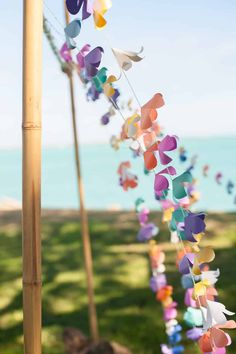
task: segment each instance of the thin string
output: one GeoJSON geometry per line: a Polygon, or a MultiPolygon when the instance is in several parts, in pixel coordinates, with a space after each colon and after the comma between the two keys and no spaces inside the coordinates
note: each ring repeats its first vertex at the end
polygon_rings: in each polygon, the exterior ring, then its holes
{"type": "Polygon", "coordinates": [[[125,71],[123,69],[122,72],[124,75],[131,90],[141,110],[141,104],[138,98],[132,85],[129,79],[128,78],[128,77],[125,71]]]}
{"type": "Polygon", "coordinates": [[[52,16],[63,30],[64,33],[64,27],[60,21],[56,16],[54,13],[47,4],[45,0],[43,1],[44,5],[50,13],[52,16]]]}
{"type": "MultiPolygon", "coordinates": [[[[120,68],[120,65],[119,68],[125,77],[126,80],[135,98],[137,103],[141,110],[141,105],[140,101],[137,96],[135,91],[126,73],[123,69],[120,68]]],[[[106,39],[107,44],[111,51],[114,57],[115,57],[114,53],[112,49],[112,45],[111,45],[110,41],[107,36],[103,33],[104,37],[105,41],[106,39]]],[[[116,61],[117,63],[117,60],[116,61]]]]}
{"type": "Polygon", "coordinates": [[[57,35],[63,38],[64,39],[65,39],[65,35],[56,29],[56,28],[48,18],[48,16],[47,18],[44,14],[44,18],[47,22],[47,23],[51,28],[52,29],[53,29],[56,34],[57,32],[57,35]]]}

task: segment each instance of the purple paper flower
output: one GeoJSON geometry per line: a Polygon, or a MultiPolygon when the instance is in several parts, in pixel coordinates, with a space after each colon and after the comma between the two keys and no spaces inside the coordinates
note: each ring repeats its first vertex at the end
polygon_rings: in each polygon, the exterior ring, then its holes
{"type": "Polygon", "coordinates": [[[66,3],[68,11],[73,15],[76,15],[80,10],[83,5],[82,12],[82,18],[83,20],[88,18],[92,13],[92,9],[89,5],[89,4],[88,0],[66,0],[66,3]]]}
{"type": "Polygon", "coordinates": [[[185,235],[187,240],[191,242],[196,242],[196,240],[193,235],[196,234],[198,234],[205,231],[205,229],[206,225],[204,221],[205,217],[205,214],[201,213],[196,214],[192,213],[190,213],[185,217],[184,221],[185,225],[184,230],[185,235]]]}
{"type": "Polygon", "coordinates": [[[184,255],[182,259],[179,263],[179,270],[181,274],[189,274],[190,272],[191,267],[193,266],[195,255],[194,253],[186,253],[186,255],[184,255]]]}
{"type": "Polygon", "coordinates": [[[141,227],[141,228],[137,236],[138,241],[143,242],[147,241],[156,235],[158,232],[159,231],[155,224],[151,223],[148,223],[141,227]]]}
{"type": "Polygon", "coordinates": [[[191,329],[186,332],[186,334],[187,338],[188,338],[193,341],[198,341],[199,339],[202,335],[202,328],[199,328],[195,327],[191,329]]]}
{"type": "Polygon", "coordinates": [[[118,109],[117,100],[120,95],[120,93],[118,89],[115,89],[115,93],[114,94],[111,98],[111,101],[115,109],[118,109]]]}
{"type": "Polygon", "coordinates": [[[165,165],[171,162],[172,160],[169,156],[164,153],[167,151],[172,151],[176,149],[177,147],[177,138],[174,136],[166,135],[160,143],[159,142],[158,148],[161,164],[165,165]]]}
{"type": "Polygon", "coordinates": [[[155,293],[163,287],[167,285],[167,280],[165,274],[159,274],[155,276],[153,276],[151,277],[150,282],[150,286],[151,290],[155,293]]]}
{"type": "Polygon", "coordinates": [[[188,307],[192,307],[196,308],[197,307],[196,302],[193,298],[192,296],[193,294],[193,288],[188,288],[190,289],[187,289],[185,293],[185,297],[184,302],[185,300],[185,305],[188,307]]]}
{"type": "Polygon", "coordinates": [[[105,114],[101,117],[101,124],[103,125],[107,125],[110,121],[110,113],[109,112],[105,114]]]}
{"type": "Polygon", "coordinates": [[[87,96],[87,100],[88,100],[92,99],[90,100],[95,101],[99,98],[100,95],[100,92],[97,91],[95,86],[92,84],[90,88],[88,89],[87,96]]]}
{"type": "Polygon", "coordinates": [[[60,50],[60,56],[66,61],[64,62],[68,62],[68,63],[72,61],[72,57],[70,53],[70,51],[67,44],[68,43],[64,43],[61,49],[60,50]]]}
{"type": "Polygon", "coordinates": [[[90,77],[92,77],[96,75],[98,71],[98,67],[99,67],[101,61],[102,55],[104,52],[103,48],[101,47],[96,47],[87,54],[84,58],[84,63],[87,74],[90,77]]]}
{"type": "MultiPolygon", "coordinates": [[[[173,301],[169,306],[164,308],[164,321],[166,322],[176,318],[177,317],[177,313],[176,306],[177,308],[177,303],[173,301]]],[[[175,332],[171,333],[174,334],[174,333],[175,332]]]]}
{"type": "Polygon", "coordinates": [[[89,53],[91,46],[89,44],[85,44],[76,56],[77,61],[79,65],[80,69],[84,69],[85,67],[84,59],[87,54],[89,53]]]}
{"type": "Polygon", "coordinates": [[[167,168],[166,168],[159,172],[155,175],[154,186],[155,195],[160,196],[162,196],[164,190],[168,189],[169,185],[169,183],[168,179],[164,176],[162,175],[175,175],[176,173],[176,171],[174,167],[170,166],[167,168]]]}
{"type": "Polygon", "coordinates": [[[142,225],[147,223],[148,222],[148,218],[149,212],[150,212],[148,208],[143,208],[139,213],[138,215],[139,223],[142,225]]]}

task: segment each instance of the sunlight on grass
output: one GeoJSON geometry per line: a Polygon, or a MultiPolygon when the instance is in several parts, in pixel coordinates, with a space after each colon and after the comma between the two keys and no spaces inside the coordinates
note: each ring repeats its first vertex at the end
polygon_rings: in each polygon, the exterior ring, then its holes
{"type": "MultiPolygon", "coordinates": [[[[5,282],[2,284],[0,284],[0,295],[1,293],[0,300],[0,310],[3,309],[9,305],[13,299],[18,293],[22,288],[22,281],[21,277],[16,279],[9,282],[5,282]]],[[[0,262],[4,264],[6,262],[0,262]]]]}
{"type": "Polygon", "coordinates": [[[18,322],[21,322],[23,319],[23,314],[22,310],[16,310],[5,314],[0,317],[0,327],[3,329],[5,329],[14,325],[18,322]]]}
{"type": "Polygon", "coordinates": [[[69,271],[67,272],[62,272],[56,275],[55,280],[55,282],[59,284],[62,283],[67,283],[73,282],[78,283],[82,279],[85,277],[77,272],[79,271],[69,271]]]}
{"type": "Polygon", "coordinates": [[[64,347],[62,343],[62,334],[61,329],[60,327],[55,325],[56,326],[52,326],[44,328],[43,327],[42,333],[42,337],[43,353],[48,354],[46,353],[55,354],[64,354],[64,347]]]}
{"type": "Polygon", "coordinates": [[[75,310],[76,310],[76,304],[72,302],[70,298],[67,299],[63,298],[52,298],[50,302],[52,311],[56,314],[70,313],[71,312],[75,310]]]}
{"type": "Polygon", "coordinates": [[[71,223],[73,222],[69,223],[65,223],[64,225],[61,225],[60,232],[61,235],[67,235],[77,233],[79,233],[79,222],[73,223],[75,222],[71,223]]]}
{"type": "MultiPolygon", "coordinates": [[[[150,272],[148,254],[149,246],[136,242],[136,238],[138,226],[135,214],[131,213],[103,213],[90,217],[91,222],[90,227],[93,246],[96,298],[101,336],[105,338],[115,340],[127,346],[136,354],[152,354],[160,352],[160,344],[166,341],[162,310],[153,293],[149,290],[149,280],[150,272]]],[[[51,221],[48,215],[42,227],[43,233],[42,251],[43,265],[43,354],[64,354],[62,339],[63,329],[68,326],[79,328],[87,334],[89,329],[86,284],[79,221],[51,221]]],[[[22,354],[22,331],[21,230],[20,226],[10,220],[8,225],[1,226],[0,245],[0,266],[2,270],[0,286],[0,352],[6,354],[22,354]]],[[[236,287],[235,281],[236,247],[236,222],[234,214],[208,215],[208,227],[202,245],[212,245],[216,252],[216,258],[210,267],[213,269],[220,268],[221,276],[217,284],[219,292],[219,300],[225,304],[229,310],[236,311],[235,295],[236,287]]],[[[179,319],[181,320],[185,309],[183,298],[184,292],[180,285],[180,277],[175,264],[175,247],[169,243],[169,233],[163,224],[159,224],[161,231],[157,238],[158,242],[166,252],[167,278],[175,286],[174,297],[179,303],[179,319]]],[[[199,353],[195,346],[185,338],[186,354],[192,354],[199,353]]],[[[232,354],[236,352],[235,340],[236,334],[232,330],[233,344],[226,352],[232,354]]],[[[150,217],[160,219],[160,214],[153,213],[150,217]]]]}

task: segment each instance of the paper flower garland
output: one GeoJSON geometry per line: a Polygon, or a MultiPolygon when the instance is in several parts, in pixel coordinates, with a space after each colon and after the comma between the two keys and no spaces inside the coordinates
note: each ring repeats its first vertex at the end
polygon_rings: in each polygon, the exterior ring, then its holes
{"type": "Polygon", "coordinates": [[[163,316],[166,326],[166,333],[168,337],[168,344],[162,344],[161,349],[162,353],[182,353],[184,350],[183,346],[178,345],[182,338],[181,334],[182,328],[178,323],[176,319],[177,315],[177,303],[173,299],[173,286],[168,285],[165,273],[165,264],[164,266],[165,257],[164,253],[152,238],[158,234],[159,230],[154,224],[149,222],[149,209],[146,207],[143,199],[139,198],[135,203],[139,221],[141,227],[137,237],[138,241],[145,242],[149,240],[150,250],[149,254],[150,258],[150,263],[152,272],[152,276],[150,280],[150,288],[156,295],[157,301],[161,302],[163,309],[163,316]]]}
{"type": "MultiPolygon", "coordinates": [[[[186,171],[173,179],[169,177],[176,175],[176,171],[171,165],[155,175],[155,181],[154,186],[155,194],[163,201],[167,196],[170,183],[172,184],[173,202],[165,203],[166,210],[170,210],[170,216],[167,218],[170,223],[170,229],[177,234],[179,238],[189,243],[189,247],[191,251],[186,251],[180,257],[178,266],[180,271],[184,277],[191,276],[182,281],[185,286],[188,278],[189,284],[186,289],[185,302],[188,308],[184,316],[185,321],[193,328],[187,334],[189,338],[195,341],[199,341],[199,345],[202,351],[206,353],[211,352],[215,353],[224,351],[226,346],[231,342],[229,337],[219,326],[227,326],[228,321],[225,315],[233,315],[233,313],[227,310],[223,304],[215,301],[217,294],[214,284],[216,283],[219,275],[219,271],[210,271],[206,269],[205,264],[211,262],[215,256],[214,252],[211,247],[199,248],[199,244],[206,228],[204,213],[192,213],[185,208],[191,203],[187,201],[188,193],[192,191],[193,178],[190,172],[186,171]],[[165,174],[171,179],[166,179],[165,174]],[[205,318],[201,315],[205,313],[205,318]]],[[[165,143],[174,142],[170,149],[176,149],[177,145],[175,139],[163,138],[164,143],[160,142],[145,151],[148,152],[148,161],[152,167],[157,164],[157,152],[159,152],[160,162],[163,166],[171,162],[171,158],[165,155],[165,151],[169,151],[165,143]]],[[[153,290],[158,291],[157,295],[157,299],[168,303],[168,298],[172,293],[172,287],[166,284],[163,276],[159,281],[153,276],[150,281],[150,285],[153,290]],[[161,290],[159,288],[159,283],[163,284],[161,290]]],[[[167,345],[162,345],[162,351],[166,353],[172,353],[171,349],[167,345]]],[[[170,313],[174,313],[174,303],[169,309],[170,313]]],[[[235,327],[234,321],[231,322],[230,329],[235,327]]],[[[158,262],[152,260],[151,263],[158,265],[158,262]]],[[[169,318],[167,313],[165,318],[169,318]]]]}
{"type": "MultiPolygon", "coordinates": [[[[225,346],[230,345],[230,338],[222,329],[235,327],[234,321],[228,321],[225,315],[233,315],[233,313],[227,310],[223,304],[214,301],[217,294],[213,286],[217,280],[218,275],[216,272],[204,274],[205,264],[211,262],[214,258],[214,252],[209,248],[200,249],[199,245],[202,235],[205,230],[205,214],[192,214],[186,209],[190,204],[188,193],[193,183],[193,178],[190,172],[194,166],[194,162],[188,170],[172,179],[176,172],[173,166],[167,166],[173,159],[165,153],[177,149],[177,140],[175,136],[167,136],[160,140],[155,140],[155,135],[158,131],[157,119],[158,115],[157,110],[165,104],[162,95],[158,93],[152,99],[142,106],[140,112],[126,124],[122,138],[127,139],[138,139],[140,151],[144,156],[144,162],[147,170],[152,170],[160,164],[167,167],[156,173],[155,180],[155,193],[158,199],[165,199],[170,186],[172,191],[173,203],[165,212],[165,219],[169,221],[169,227],[173,235],[178,236],[181,240],[189,243],[190,251],[185,252],[179,262],[180,272],[186,277],[184,281],[186,286],[186,282],[190,274],[193,284],[192,291],[188,290],[185,300],[189,307],[184,316],[186,321],[195,327],[189,333],[190,337],[198,338],[198,328],[203,324],[203,335],[199,340],[200,348],[204,351],[224,351],[225,346]]],[[[77,59],[78,72],[83,83],[90,84],[87,94],[89,99],[96,100],[102,91],[108,98],[114,107],[118,109],[117,100],[120,92],[112,86],[117,79],[113,76],[107,77],[106,68],[99,68],[103,51],[102,47],[97,47],[92,50],[86,45],[81,50],[77,59]]],[[[60,52],[64,61],[74,66],[70,51],[76,44],[74,40],[80,32],[81,26],[80,20],[74,20],[65,28],[66,42],[60,52]]],[[[169,285],[164,285],[164,279],[162,276],[162,287],[157,289],[157,299],[161,301],[165,307],[164,318],[169,319],[175,312],[175,303],[171,302],[173,288],[169,285]]],[[[130,172],[130,162],[120,164],[118,171],[120,178],[120,185],[126,190],[137,187],[137,176],[130,172]]],[[[103,16],[110,6],[110,1],[98,0],[94,2],[92,11],[96,26],[101,29],[106,22],[103,16]]],[[[176,346],[179,338],[179,327],[169,332],[169,343],[173,346],[162,345],[162,353],[182,352],[181,346],[176,346]]],[[[87,0],[77,2],[67,0],[68,10],[75,14],[79,12],[82,6],[83,19],[90,17],[87,0]]],[[[157,231],[152,223],[142,222],[141,228],[138,238],[142,241],[149,240],[157,231]]],[[[132,66],[132,62],[141,60],[137,53],[122,52],[123,59],[118,62],[123,70],[127,70],[132,66]]],[[[228,194],[232,194],[235,185],[230,179],[226,185],[228,194]]],[[[203,171],[204,175],[208,176],[209,166],[205,165],[203,171]]],[[[152,287],[158,287],[157,279],[152,279],[152,287]]],[[[161,262],[158,268],[159,272],[164,266],[161,262]]],[[[218,176],[217,183],[222,180],[218,176]]]]}

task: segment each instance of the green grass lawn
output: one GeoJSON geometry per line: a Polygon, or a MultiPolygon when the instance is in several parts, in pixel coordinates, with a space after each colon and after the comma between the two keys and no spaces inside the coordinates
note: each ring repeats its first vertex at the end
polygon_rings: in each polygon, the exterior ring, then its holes
{"type": "MultiPolygon", "coordinates": [[[[160,344],[166,341],[161,307],[155,300],[155,295],[149,290],[149,264],[146,245],[136,243],[136,233],[138,229],[137,219],[134,213],[103,213],[90,213],[90,227],[93,249],[97,309],[101,337],[116,341],[130,348],[134,354],[160,353],[160,344]]],[[[78,327],[88,334],[88,322],[85,278],[83,264],[82,245],[79,221],[75,212],[48,212],[43,216],[42,235],[43,275],[43,354],[60,354],[64,353],[61,333],[66,326],[78,327]]],[[[23,353],[22,344],[22,301],[21,278],[21,230],[19,213],[2,213],[0,217],[0,354],[19,354],[23,353]]],[[[236,214],[210,214],[207,218],[207,232],[203,243],[213,245],[216,251],[216,260],[211,264],[212,269],[220,268],[221,275],[217,285],[219,292],[219,300],[225,304],[229,310],[236,311],[236,284],[235,280],[236,266],[236,214]]],[[[158,238],[166,252],[167,258],[166,263],[168,280],[175,288],[174,298],[179,302],[179,315],[180,323],[184,309],[183,298],[184,292],[180,285],[180,276],[175,266],[175,252],[168,242],[169,236],[165,225],[160,224],[160,215],[152,214],[151,219],[159,224],[161,231],[158,238]]],[[[200,352],[190,341],[184,340],[186,347],[185,353],[194,354],[200,352]]],[[[226,353],[236,353],[236,331],[232,330],[233,343],[226,353]]]]}

